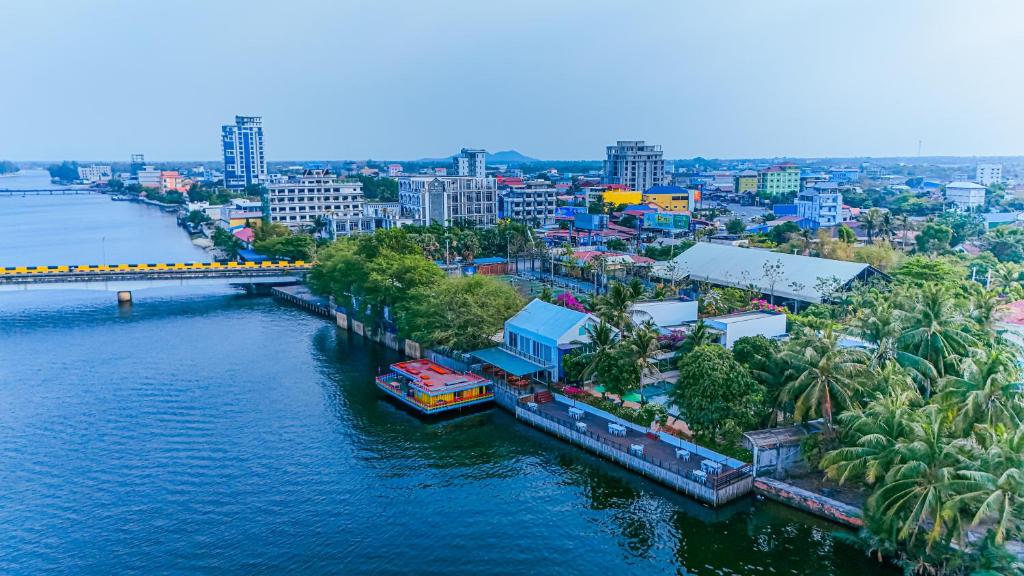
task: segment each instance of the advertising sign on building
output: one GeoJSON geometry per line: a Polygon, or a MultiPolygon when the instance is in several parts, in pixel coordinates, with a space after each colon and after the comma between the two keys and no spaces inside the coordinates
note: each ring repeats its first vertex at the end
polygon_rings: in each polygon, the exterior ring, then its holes
{"type": "Polygon", "coordinates": [[[643,227],[648,229],[669,230],[689,230],[691,218],[689,214],[665,212],[651,212],[644,214],[643,227]]]}

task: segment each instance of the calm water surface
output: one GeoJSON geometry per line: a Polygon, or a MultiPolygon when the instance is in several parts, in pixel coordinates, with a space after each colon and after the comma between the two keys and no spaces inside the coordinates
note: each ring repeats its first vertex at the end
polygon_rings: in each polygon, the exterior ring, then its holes
{"type": "MultiPolygon", "coordinates": [[[[715,512],[532,430],[496,410],[444,422],[423,423],[380,398],[371,378],[397,357],[296,309],[222,289],[138,291],[132,308],[116,308],[112,293],[54,292],[0,293],[0,574],[148,574],[638,574],[878,574],[877,566],[835,539],[834,526],[770,503],[746,500],[715,512]]],[[[75,261],[87,255],[86,239],[104,233],[107,255],[137,261],[171,261],[196,253],[168,216],[156,210],[98,198],[66,197],[49,199],[0,199],[0,264],[75,261]],[[82,228],[48,224],[76,218],[84,210],[96,221],[82,228]],[[44,230],[53,235],[42,244],[17,239],[44,230]]]]}

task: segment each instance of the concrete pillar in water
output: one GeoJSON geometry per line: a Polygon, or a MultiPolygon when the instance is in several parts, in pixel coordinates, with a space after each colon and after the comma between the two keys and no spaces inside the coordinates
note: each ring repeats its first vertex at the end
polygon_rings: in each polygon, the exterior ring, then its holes
{"type": "Polygon", "coordinates": [[[130,304],[132,301],[132,293],[129,291],[117,291],[117,302],[120,304],[130,304]]]}

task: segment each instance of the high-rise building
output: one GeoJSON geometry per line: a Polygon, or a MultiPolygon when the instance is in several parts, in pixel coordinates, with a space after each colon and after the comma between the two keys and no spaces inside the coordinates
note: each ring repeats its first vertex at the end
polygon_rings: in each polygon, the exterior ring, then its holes
{"type": "Polygon", "coordinates": [[[759,195],[770,198],[790,194],[795,195],[799,193],[801,171],[799,167],[794,164],[785,163],[772,166],[758,172],[758,185],[757,190],[759,195]]]}
{"type": "Polygon", "coordinates": [[[1002,179],[1002,164],[978,164],[976,168],[976,176],[975,181],[982,186],[988,186],[1001,183],[1002,179]]]}
{"type": "Polygon", "coordinates": [[[499,214],[501,218],[507,218],[514,221],[540,225],[554,222],[557,205],[557,189],[545,180],[527,182],[519,186],[509,186],[499,192],[499,214]]]}
{"type": "Polygon", "coordinates": [[[282,224],[293,230],[311,229],[322,223],[327,227],[324,231],[333,236],[344,236],[356,232],[372,230],[373,220],[365,216],[364,209],[365,202],[361,182],[342,180],[327,170],[315,169],[305,171],[299,179],[267,185],[267,196],[271,222],[282,224]]]}
{"type": "Polygon", "coordinates": [[[607,147],[607,158],[604,164],[604,178],[606,183],[613,184],[622,184],[633,190],[643,192],[654,186],[666,184],[665,177],[663,154],[660,146],[646,145],[644,141],[617,141],[616,145],[607,147]]]}
{"type": "Polygon", "coordinates": [[[415,225],[428,225],[434,222],[448,227],[459,221],[466,221],[481,226],[494,225],[497,220],[497,193],[495,180],[491,178],[448,176],[400,176],[399,181],[399,201],[401,209],[401,217],[410,219],[415,225]]]}
{"type": "Polygon", "coordinates": [[[266,183],[267,178],[261,117],[249,116],[235,116],[235,124],[222,126],[222,145],[224,160],[224,185],[230,189],[242,189],[249,185],[266,183]]]}
{"type": "Polygon", "coordinates": [[[813,221],[819,226],[829,227],[838,225],[841,221],[843,199],[839,186],[833,182],[820,182],[805,188],[800,193],[796,200],[797,215],[813,221]]]}
{"type": "Polygon", "coordinates": [[[455,157],[453,161],[455,175],[460,176],[467,176],[481,178],[486,177],[486,150],[478,149],[469,149],[463,148],[458,156],[455,157]]]}

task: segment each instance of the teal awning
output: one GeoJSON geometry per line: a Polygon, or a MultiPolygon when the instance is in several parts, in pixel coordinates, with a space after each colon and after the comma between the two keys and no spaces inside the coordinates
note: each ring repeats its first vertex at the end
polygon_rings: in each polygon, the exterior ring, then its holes
{"type": "Polygon", "coordinates": [[[488,364],[494,365],[504,371],[515,376],[522,376],[535,373],[546,369],[546,367],[511,353],[499,347],[479,350],[471,353],[473,356],[488,364]]]}

